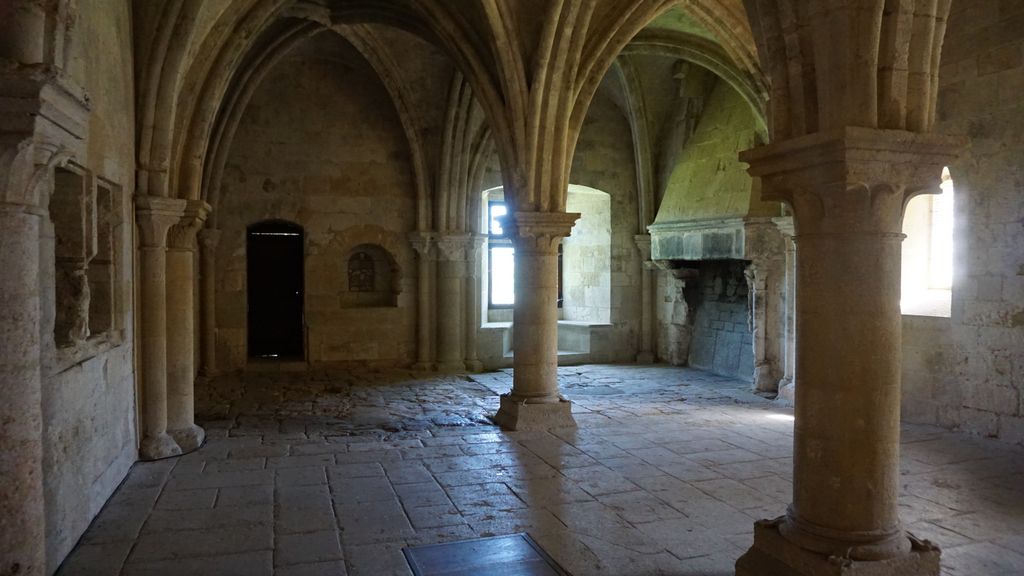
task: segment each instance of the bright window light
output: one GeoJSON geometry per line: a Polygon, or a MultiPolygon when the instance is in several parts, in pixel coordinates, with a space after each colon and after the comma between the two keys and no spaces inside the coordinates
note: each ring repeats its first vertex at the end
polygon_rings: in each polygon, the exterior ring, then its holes
{"type": "Polygon", "coordinates": [[[954,185],[947,167],[942,173],[941,194],[917,196],[908,203],[903,219],[903,231],[906,236],[902,248],[901,311],[906,315],[949,317],[951,313],[951,294],[953,270],[954,214],[954,185]]]}
{"type": "Polygon", "coordinates": [[[501,246],[491,248],[490,253],[491,263],[491,301],[493,305],[504,306],[514,305],[514,280],[515,268],[514,247],[501,246]]]}
{"type": "Polygon", "coordinates": [[[502,203],[492,202],[490,205],[490,234],[496,236],[504,236],[504,231],[501,222],[498,218],[507,215],[507,206],[502,203]]]}

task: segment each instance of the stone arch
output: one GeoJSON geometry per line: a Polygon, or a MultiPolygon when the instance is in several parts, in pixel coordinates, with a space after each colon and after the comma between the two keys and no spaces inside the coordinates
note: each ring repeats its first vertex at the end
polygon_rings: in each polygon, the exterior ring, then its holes
{"type": "MultiPolygon", "coordinates": [[[[314,32],[339,22],[349,23],[376,22],[391,25],[430,37],[415,15],[400,2],[385,2],[371,8],[357,2],[344,2],[331,9],[295,0],[235,0],[216,12],[206,4],[146,5],[136,16],[140,49],[139,140],[139,194],[191,198],[211,198],[209,191],[218,180],[217,155],[231,137],[232,109],[250,93],[249,83],[265,72],[265,68],[303,34],[314,32]],[[280,26],[276,23],[289,16],[301,24],[280,26]],[[224,102],[230,103],[228,114],[221,115],[224,102]],[[207,177],[208,163],[213,165],[214,174],[207,177]],[[263,33],[274,32],[268,40],[263,33]]],[[[379,44],[367,30],[352,32],[354,45],[367,56],[393,95],[402,92],[394,89],[394,63],[366,55],[381,52],[379,44]]],[[[396,102],[412,149],[421,207],[429,190],[416,130],[408,125],[402,102],[396,102]]]]}
{"type": "Polygon", "coordinates": [[[890,0],[874,0],[854,11],[813,9],[792,0],[745,0],[747,11],[763,66],[771,78],[771,128],[773,139],[780,140],[847,126],[927,132],[935,122],[938,70],[943,39],[952,0],[925,2],[897,2],[890,0]],[[846,73],[817,74],[818,68],[846,73]]]}

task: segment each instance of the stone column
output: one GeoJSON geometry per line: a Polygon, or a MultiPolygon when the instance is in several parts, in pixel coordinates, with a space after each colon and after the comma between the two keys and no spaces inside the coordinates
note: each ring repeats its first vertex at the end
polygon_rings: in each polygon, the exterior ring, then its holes
{"type": "Polygon", "coordinates": [[[417,361],[412,368],[421,371],[429,371],[434,367],[431,354],[432,332],[432,285],[431,264],[433,257],[433,249],[434,239],[432,234],[419,232],[410,235],[410,241],[418,256],[418,272],[417,285],[418,289],[417,352],[417,361]]]}
{"type": "Polygon", "coordinates": [[[796,316],[795,312],[796,290],[796,245],[794,239],[793,221],[791,217],[773,219],[776,225],[782,233],[785,244],[785,280],[784,313],[783,362],[784,374],[778,385],[778,398],[790,402],[795,399],[795,363],[796,357],[795,326],[796,316]]]}
{"type": "Polygon", "coordinates": [[[211,378],[217,374],[216,361],[216,249],[219,243],[221,231],[214,229],[204,228],[198,232],[198,238],[200,249],[200,291],[201,297],[200,306],[201,328],[200,332],[201,358],[200,373],[207,378],[211,378]]]}
{"type": "Polygon", "coordinates": [[[559,394],[557,375],[558,359],[558,325],[557,293],[558,279],[557,250],[562,239],[570,234],[572,226],[581,216],[577,213],[545,212],[516,212],[512,218],[506,220],[515,245],[515,303],[513,321],[514,374],[512,392],[501,396],[499,410],[494,419],[503,428],[515,430],[545,429],[575,425],[571,412],[571,403],[559,394]]]}
{"type": "Polygon", "coordinates": [[[765,266],[753,263],[744,270],[744,274],[748,288],[748,323],[752,334],[753,356],[754,363],[753,388],[757,391],[774,391],[777,383],[771,380],[771,367],[768,361],[766,349],[767,299],[767,283],[765,266]]]}
{"type": "Polygon", "coordinates": [[[787,201],[793,208],[800,257],[797,263],[797,379],[794,448],[794,495],[786,517],[756,523],[754,545],[737,563],[737,575],[938,574],[939,549],[910,537],[902,530],[898,514],[901,350],[901,319],[899,306],[902,208],[915,193],[938,192],[942,168],[955,158],[959,141],[950,137],[863,128],[846,128],[773,144],[741,154],[752,176],[763,178],[763,199],[787,201]]]}
{"type": "Polygon", "coordinates": [[[189,201],[183,217],[168,233],[168,248],[166,257],[167,355],[167,424],[168,432],[184,453],[198,449],[205,437],[205,431],[194,423],[195,342],[194,333],[195,304],[194,300],[195,278],[194,266],[196,247],[196,234],[203,224],[210,210],[209,205],[202,201],[189,201]]]}
{"type": "Polygon", "coordinates": [[[641,346],[636,358],[637,364],[650,364],[655,361],[654,344],[654,303],[655,275],[656,265],[651,260],[651,237],[647,234],[633,236],[640,254],[642,270],[641,303],[641,346]]]}
{"type": "MultiPolygon", "coordinates": [[[[0,393],[0,465],[4,479],[0,484],[0,515],[4,520],[0,535],[0,573],[42,576],[45,572],[44,538],[45,516],[43,496],[41,388],[39,250],[41,211],[34,207],[0,202],[0,298],[0,393]]],[[[0,189],[0,197],[6,197],[8,191],[0,189]]]]}
{"type": "Polygon", "coordinates": [[[470,237],[466,253],[466,279],[464,295],[466,309],[465,340],[465,367],[468,372],[479,372],[483,370],[482,362],[478,360],[477,336],[481,324],[480,319],[481,310],[480,259],[481,250],[486,240],[485,236],[475,235],[470,237]]]}
{"type": "Polygon", "coordinates": [[[447,372],[460,372],[465,370],[463,342],[463,336],[465,325],[464,315],[465,307],[463,295],[466,278],[466,252],[471,238],[468,234],[439,236],[437,240],[438,253],[437,302],[437,370],[447,372]]]}
{"type": "Polygon", "coordinates": [[[153,460],[181,454],[181,449],[167,431],[167,344],[166,253],[168,230],[182,219],[187,201],[161,197],[143,196],[136,199],[137,222],[140,234],[139,241],[139,325],[137,329],[141,389],[142,439],[139,456],[145,460],[153,460]]]}

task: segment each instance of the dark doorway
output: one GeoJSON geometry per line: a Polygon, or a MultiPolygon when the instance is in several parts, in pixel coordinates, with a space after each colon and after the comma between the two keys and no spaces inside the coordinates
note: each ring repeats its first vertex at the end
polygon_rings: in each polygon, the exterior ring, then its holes
{"type": "Polygon", "coordinates": [[[304,359],[303,313],[304,289],[304,233],[302,227],[285,221],[274,220],[259,223],[249,227],[247,234],[248,341],[249,357],[260,358],[304,359]]]}

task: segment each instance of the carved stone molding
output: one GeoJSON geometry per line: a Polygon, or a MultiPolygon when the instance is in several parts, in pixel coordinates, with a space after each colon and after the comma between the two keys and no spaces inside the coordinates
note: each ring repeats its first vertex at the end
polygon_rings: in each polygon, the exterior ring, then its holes
{"type": "Polygon", "coordinates": [[[204,250],[213,250],[218,246],[221,236],[221,232],[219,229],[209,228],[202,228],[197,235],[199,245],[204,250]]]}
{"type": "Polygon", "coordinates": [[[561,239],[570,235],[572,228],[581,215],[577,213],[553,212],[520,212],[515,213],[513,217],[506,219],[517,249],[527,252],[552,252],[556,250],[561,239]]]}
{"type": "Polygon", "coordinates": [[[943,167],[953,162],[966,144],[963,137],[855,127],[808,135],[742,152],[739,158],[750,165],[749,175],[762,178],[762,199],[789,203],[796,217],[796,235],[830,233],[900,233],[903,208],[908,200],[918,194],[939,192],[943,167]]]}
{"type": "Polygon", "coordinates": [[[471,243],[471,236],[468,234],[458,234],[454,235],[441,235],[436,238],[436,243],[438,250],[438,256],[441,260],[448,261],[465,261],[467,258],[467,253],[471,243]]]}
{"type": "Polygon", "coordinates": [[[167,246],[168,232],[171,227],[179,223],[184,215],[188,206],[188,200],[162,197],[146,196],[136,197],[136,219],[140,234],[140,246],[144,248],[163,248],[167,246]]]}
{"type": "Polygon", "coordinates": [[[212,209],[206,202],[199,200],[189,200],[182,217],[168,232],[168,248],[175,250],[193,251],[196,247],[197,234],[202,227],[212,209]]]}
{"type": "Polygon", "coordinates": [[[435,234],[427,232],[414,232],[409,235],[409,241],[413,248],[421,258],[429,258],[433,256],[433,248],[435,244],[435,234]]]}
{"type": "Polygon", "coordinates": [[[651,259],[651,248],[652,240],[650,234],[639,234],[634,236],[634,240],[640,255],[642,261],[646,262],[651,259]]]}

